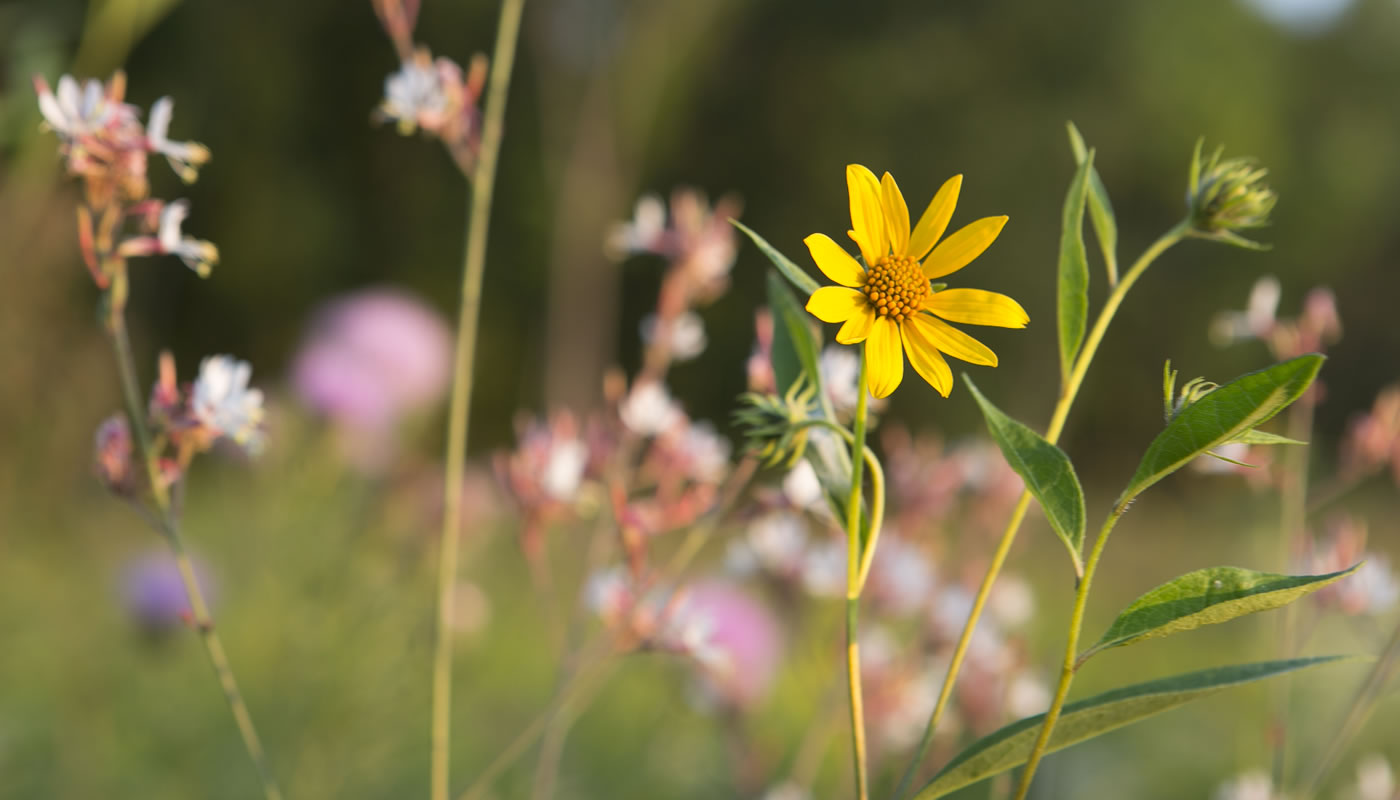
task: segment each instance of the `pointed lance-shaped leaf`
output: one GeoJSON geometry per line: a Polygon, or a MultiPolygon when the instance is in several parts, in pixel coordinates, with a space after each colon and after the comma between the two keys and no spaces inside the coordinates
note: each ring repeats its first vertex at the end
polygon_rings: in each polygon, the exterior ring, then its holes
{"type": "MultiPolygon", "coordinates": [[[[1051,736],[1045,752],[1050,753],[1231,687],[1346,658],[1341,656],[1327,656],[1229,666],[1175,676],[1120,688],[1066,706],[1051,736]]],[[[932,800],[1025,763],[1044,721],[1044,713],[1011,724],[974,743],[953,759],[915,796],[915,800],[932,800]]]]}
{"type": "Polygon", "coordinates": [[[1249,614],[1278,608],[1352,574],[1359,568],[1359,564],[1346,570],[1320,575],[1293,576],[1255,571],[1234,567],[1214,567],[1190,572],[1151,590],[1137,599],[1122,612],[1096,644],[1080,657],[1080,663],[1100,651],[1234,619],[1249,614]]]}
{"type": "MultiPolygon", "coordinates": [[[[1091,168],[1089,176],[1088,210],[1092,224],[1102,252],[1111,285],[1117,283],[1117,268],[1116,251],[1117,237],[1116,220],[1107,190],[1096,168],[1091,168]]],[[[1076,163],[1081,165],[1088,159],[1088,150],[1078,129],[1072,121],[1066,123],[1072,150],[1076,159],[1076,163]]]]}
{"type": "Polygon", "coordinates": [[[1198,456],[1235,439],[1266,421],[1300,397],[1312,382],[1326,357],[1312,354],[1298,357],[1240,377],[1210,392],[1179,411],[1149,446],[1131,480],[1114,505],[1121,511],[1138,494],[1198,456]]]}
{"type": "Polygon", "coordinates": [[[760,250],[777,268],[782,275],[806,298],[820,288],[820,284],[799,266],[786,257],[756,232],[736,220],[731,219],[730,223],[746,234],[757,245],[760,250]]]}
{"type": "Polygon", "coordinates": [[[1067,384],[1075,358],[1084,339],[1088,309],[1088,268],[1082,228],[1087,193],[1088,175],[1092,168],[1094,153],[1091,149],[1087,156],[1079,166],[1066,194],[1062,214],[1062,226],[1058,266],[1058,326],[1063,383],[1067,384]]]}
{"type": "Polygon", "coordinates": [[[962,378],[981,409],[989,431],[1011,467],[1024,481],[1027,488],[1041,505],[1051,525],[1068,550],[1078,577],[1083,575],[1082,549],[1085,532],[1085,502],[1082,488],[1068,456],[1033,430],[1003,413],[984,396],[965,373],[962,378]]]}

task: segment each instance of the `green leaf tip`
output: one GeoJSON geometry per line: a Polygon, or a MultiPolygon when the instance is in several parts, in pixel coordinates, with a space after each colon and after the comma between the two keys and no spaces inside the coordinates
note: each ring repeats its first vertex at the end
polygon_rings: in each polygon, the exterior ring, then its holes
{"type": "Polygon", "coordinates": [[[1028,427],[1003,413],[983,395],[965,372],[962,379],[981,409],[989,431],[1010,466],[1023,479],[1027,488],[1040,504],[1053,529],[1065,545],[1070,555],[1077,577],[1083,576],[1082,548],[1085,535],[1085,506],[1083,490],[1068,456],[1059,448],[1028,427]]]}
{"type": "MultiPolygon", "coordinates": [[[[1104,260],[1110,286],[1116,285],[1118,280],[1116,251],[1117,239],[1116,219],[1108,193],[1096,167],[1091,166],[1089,174],[1088,197],[1088,211],[1104,260]]],[[[1071,120],[1066,125],[1072,150],[1077,164],[1083,164],[1088,158],[1089,151],[1079,131],[1071,120]]]]}
{"type": "Polygon", "coordinates": [[[1319,575],[1292,576],[1225,566],[1197,570],[1180,576],[1145,593],[1126,608],[1097,642],[1078,659],[1081,664],[1097,652],[1197,628],[1205,625],[1223,623],[1245,615],[1279,608],[1352,574],[1362,565],[1358,564],[1345,570],[1319,575]]]}
{"type": "Polygon", "coordinates": [[[1089,150],[1083,162],[1079,165],[1067,191],[1062,211],[1062,224],[1058,263],[1057,296],[1058,328],[1061,362],[1062,384],[1068,384],[1075,358],[1084,339],[1088,312],[1088,288],[1089,278],[1086,252],[1083,237],[1083,222],[1087,193],[1088,177],[1093,165],[1094,151],[1089,150]]]}
{"type": "MultiPolygon", "coordinates": [[[[1312,383],[1325,360],[1325,356],[1310,353],[1243,376],[1213,389],[1200,382],[1189,383],[1191,402],[1172,409],[1171,418],[1164,429],[1148,447],[1133,477],[1115,503],[1115,508],[1120,512],[1140,493],[1198,456],[1234,440],[1267,421],[1300,397],[1312,383]]],[[[1175,375],[1168,368],[1163,387],[1169,391],[1175,375]]]]}
{"type": "MultiPolygon", "coordinates": [[[[1319,665],[1350,659],[1346,656],[1323,656],[1227,666],[1174,676],[1119,688],[1066,706],[1049,740],[1045,753],[1059,750],[1228,688],[1319,665]]],[[[975,742],[953,759],[915,796],[915,800],[933,800],[1025,763],[1044,721],[1044,713],[1017,721],[975,742]]]]}
{"type": "Polygon", "coordinates": [[[776,266],[779,271],[804,297],[808,297],[820,288],[820,284],[794,262],[785,256],[760,235],[742,223],[732,218],[728,221],[749,237],[766,257],[776,266]]]}

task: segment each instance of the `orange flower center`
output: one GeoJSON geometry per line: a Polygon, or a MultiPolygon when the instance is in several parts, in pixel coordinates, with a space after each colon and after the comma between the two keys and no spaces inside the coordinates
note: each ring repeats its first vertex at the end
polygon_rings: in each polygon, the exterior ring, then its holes
{"type": "Polygon", "coordinates": [[[865,283],[861,288],[878,314],[900,322],[909,319],[919,311],[925,299],[931,292],[930,282],[917,261],[900,256],[884,256],[869,268],[865,283]]]}

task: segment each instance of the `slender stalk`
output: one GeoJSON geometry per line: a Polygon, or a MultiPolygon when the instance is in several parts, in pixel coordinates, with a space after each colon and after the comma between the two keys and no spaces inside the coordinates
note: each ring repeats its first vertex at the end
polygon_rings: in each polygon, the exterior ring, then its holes
{"type": "Polygon", "coordinates": [[[1091,583],[1111,531],[1124,512],[1126,505],[1119,505],[1109,516],[1099,532],[1078,588],[1069,626],[1067,643],[1059,682],[1052,702],[1021,777],[1014,800],[1025,800],[1036,770],[1047,746],[1070,689],[1077,668],[1078,642],[1091,583]]]}
{"type": "Polygon", "coordinates": [[[1397,625],[1386,648],[1358,689],[1353,701],[1336,732],[1328,741],[1327,749],[1304,783],[1297,796],[1305,800],[1314,797],[1341,755],[1364,726],[1373,712],[1386,686],[1393,677],[1400,662],[1400,624],[1397,625]]]}
{"type": "Polygon", "coordinates": [[[847,671],[852,737],[852,751],[858,800],[868,800],[868,765],[864,721],[858,634],[858,616],[861,587],[861,566],[863,547],[861,532],[862,479],[868,411],[867,373],[868,369],[867,357],[862,347],[857,385],[858,402],[853,427],[851,447],[851,488],[846,511],[848,547],[846,615],[847,671]]]}
{"type": "Polygon", "coordinates": [[[487,795],[491,785],[498,776],[521,756],[548,730],[555,719],[587,703],[602,686],[617,663],[615,659],[610,659],[596,666],[591,673],[586,669],[580,669],[562,686],[550,706],[538,716],[500,752],[490,764],[478,774],[459,800],[479,800],[487,795]]]}
{"type": "MultiPolygon", "coordinates": [[[[977,625],[1000,571],[1008,556],[1032,498],[1030,491],[1023,491],[1002,534],[977,593],[968,619],[956,645],[937,702],[910,765],[906,770],[894,795],[895,799],[903,797],[910,787],[931,745],[937,726],[946,710],[977,625]]],[[[1054,409],[1045,437],[1052,444],[1057,443],[1082,383],[1111,322],[1129,291],[1150,265],[1168,249],[1186,237],[1190,225],[1184,221],[1165,233],[1143,252],[1112,290],[1084,343],[1054,409]]]]}
{"type": "Polygon", "coordinates": [[[438,582],[438,611],[433,669],[430,786],[432,800],[447,800],[449,775],[453,597],[460,545],[463,480],[484,264],[496,171],[502,137],[505,109],[524,0],[503,0],[485,105],[480,152],[472,176],[472,193],[465,250],[445,464],[444,504],[438,582]]]}
{"type": "Polygon", "coordinates": [[[244,746],[258,774],[265,800],[281,800],[282,795],[215,626],[185,547],[169,492],[161,472],[158,455],[151,446],[151,437],[145,423],[145,407],[142,401],[129,335],[121,311],[114,309],[109,313],[107,328],[113,342],[129,423],[134,435],[139,457],[144,464],[157,512],[156,520],[173,553],[190,606],[194,623],[239,731],[244,746]]]}
{"type": "MultiPolygon", "coordinates": [[[[1307,507],[1309,447],[1293,447],[1285,452],[1285,483],[1279,490],[1280,511],[1279,562],[1286,568],[1290,559],[1292,545],[1304,536],[1307,507]]],[[[1292,680],[1286,677],[1274,686],[1274,722],[1271,733],[1273,786],[1286,787],[1289,743],[1288,723],[1292,693],[1292,680]]],[[[1298,441],[1311,441],[1315,406],[1312,389],[1289,408],[1287,418],[1287,436],[1298,441]]],[[[1292,658],[1301,647],[1298,635],[1299,604],[1289,604],[1280,620],[1282,658],[1292,658]]]]}

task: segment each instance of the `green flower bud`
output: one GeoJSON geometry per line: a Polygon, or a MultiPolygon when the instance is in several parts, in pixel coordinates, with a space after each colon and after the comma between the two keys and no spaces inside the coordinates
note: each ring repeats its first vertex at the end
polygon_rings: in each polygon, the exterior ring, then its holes
{"type": "Polygon", "coordinates": [[[1223,148],[1217,148],[1207,161],[1202,161],[1203,140],[1198,140],[1191,164],[1187,199],[1193,235],[1252,249],[1263,249],[1267,246],[1237,235],[1235,231],[1266,226],[1277,197],[1264,181],[1268,171],[1251,158],[1222,159],[1223,148]]]}
{"type": "Polygon", "coordinates": [[[743,429],[748,449],[762,457],[769,467],[783,462],[788,466],[794,465],[804,456],[810,420],[816,418],[815,388],[804,378],[797,380],[784,395],[749,393],[740,396],[741,407],[734,414],[735,424],[743,429]]]}

